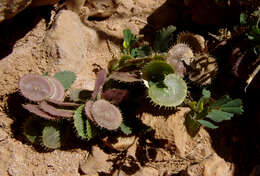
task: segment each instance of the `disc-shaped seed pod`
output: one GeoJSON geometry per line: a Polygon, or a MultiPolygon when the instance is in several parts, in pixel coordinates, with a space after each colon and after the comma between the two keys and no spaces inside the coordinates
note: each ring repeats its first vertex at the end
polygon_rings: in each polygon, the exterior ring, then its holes
{"type": "Polygon", "coordinates": [[[193,51],[195,53],[201,53],[205,48],[205,39],[200,35],[187,32],[182,32],[184,33],[180,33],[177,38],[177,43],[184,43],[188,45],[193,51]]]}
{"type": "Polygon", "coordinates": [[[59,81],[52,77],[47,77],[48,81],[49,80],[53,87],[54,92],[52,96],[49,98],[57,101],[63,101],[65,96],[65,90],[61,83],[59,81]]]}
{"type": "Polygon", "coordinates": [[[115,130],[120,127],[120,126],[122,122],[122,116],[120,111],[117,107],[105,100],[101,99],[93,103],[91,110],[91,113],[95,122],[100,126],[109,130],[115,130]]]}
{"type": "Polygon", "coordinates": [[[41,101],[50,97],[54,94],[54,89],[53,85],[49,82],[47,78],[40,75],[38,74],[30,73],[20,78],[19,83],[19,89],[22,95],[26,98],[32,101],[41,101]]]}
{"type": "Polygon", "coordinates": [[[190,64],[194,55],[192,49],[187,45],[183,43],[179,43],[175,45],[168,51],[167,61],[170,63],[172,59],[173,60],[175,59],[183,61],[188,65],[190,65],[190,64]]]}

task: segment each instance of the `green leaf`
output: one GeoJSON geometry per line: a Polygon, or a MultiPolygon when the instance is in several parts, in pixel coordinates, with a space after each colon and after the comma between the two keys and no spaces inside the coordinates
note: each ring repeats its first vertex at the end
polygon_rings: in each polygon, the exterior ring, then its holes
{"type": "Polygon", "coordinates": [[[221,106],[220,109],[223,111],[236,114],[241,114],[243,111],[242,103],[241,99],[236,99],[232,100],[221,106]]]}
{"type": "Polygon", "coordinates": [[[122,122],[120,126],[121,131],[125,134],[128,135],[132,134],[132,129],[128,126],[127,126],[122,122]]]}
{"type": "Polygon", "coordinates": [[[189,113],[185,119],[185,122],[184,123],[187,129],[187,133],[188,132],[190,136],[194,137],[198,132],[200,128],[201,124],[199,123],[195,120],[194,119],[192,116],[192,113],[189,113]]]}
{"type": "Polygon", "coordinates": [[[221,107],[219,106],[221,106],[229,101],[231,101],[231,98],[227,95],[224,96],[219,99],[213,104],[211,106],[212,109],[219,108],[221,107]]]}
{"type": "Polygon", "coordinates": [[[63,86],[65,89],[69,89],[72,84],[76,79],[76,76],[74,72],[68,71],[61,71],[63,72],[59,72],[54,75],[54,78],[58,80],[63,86]]]}
{"type": "Polygon", "coordinates": [[[216,122],[220,122],[224,120],[230,120],[233,116],[233,114],[231,113],[225,112],[218,110],[213,109],[212,111],[208,113],[207,117],[216,122]]]}
{"type": "Polygon", "coordinates": [[[148,45],[145,45],[141,46],[142,47],[132,49],[131,54],[131,56],[135,58],[140,57],[150,56],[152,53],[152,48],[148,45]]]}
{"type": "Polygon", "coordinates": [[[45,126],[42,132],[42,141],[44,146],[51,149],[56,149],[60,147],[61,146],[60,135],[60,130],[54,125],[50,126],[52,125],[49,125],[45,126]]]}
{"type": "Polygon", "coordinates": [[[130,50],[136,42],[137,40],[136,36],[129,30],[131,29],[127,29],[123,30],[124,39],[123,46],[123,48],[127,51],[123,52],[126,53],[130,54],[130,50]]]}
{"type": "Polygon", "coordinates": [[[204,88],[202,92],[203,97],[208,98],[212,97],[211,96],[211,92],[208,90],[204,88]]]}
{"type": "Polygon", "coordinates": [[[204,120],[198,120],[199,123],[204,126],[209,128],[214,129],[218,128],[218,126],[216,126],[212,123],[204,120]]]}
{"type": "Polygon", "coordinates": [[[42,128],[43,128],[42,123],[42,121],[36,117],[30,116],[31,117],[27,118],[24,124],[23,133],[26,137],[31,143],[37,143],[39,140],[36,139],[40,136],[41,136],[42,128]]]}
{"type": "Polygon", "coordinates": [[[171,40],[172,42],[173,37],[173,33],[176,29],[177,28],[173,26],[169,26],[169,27],[165,29],[165,28],[159,31],[156,35],[154,44],[154,48],[156,52],[165,52],[169,49],[170,45],[171,40]]]}
{"type": "Polygon", "coordinates": [[[243,25],[247,24],[247,20],[248,16],[244,13],[241,13],[240,16],[240,24],[243,25]]]}
{"type": "Polygon", "coordinates": [[[85,121],[86,119],[84,115],[83,117],[84,104],[79,107],[77,109],[74,113],[73,119],[74,121],[74,125],[76,129],[77,133],[81,138],[85,139],[87,138],[86,134],[86,130],[85,121]]]}

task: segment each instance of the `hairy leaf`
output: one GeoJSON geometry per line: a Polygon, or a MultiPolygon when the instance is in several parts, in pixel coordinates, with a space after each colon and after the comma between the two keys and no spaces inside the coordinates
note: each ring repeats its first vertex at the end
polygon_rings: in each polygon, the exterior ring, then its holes
{"type": "Polygon", "coordinates": [[[74,72],[68,71],[61,71],[63,72],[59,72],[54,75],[55,80],[56,79],[63,85],[64,89],[69,89],[72,84],[76,79],[76,76],[74,72]]]}

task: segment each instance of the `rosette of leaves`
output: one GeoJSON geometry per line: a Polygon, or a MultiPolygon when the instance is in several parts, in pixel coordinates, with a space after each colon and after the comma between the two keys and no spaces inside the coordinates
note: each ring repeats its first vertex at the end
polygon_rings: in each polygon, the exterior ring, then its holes
{"type": "Polygon", "coordinates": [[[167,107],[175,107],[181,104],[184,100],[187,94],[187,86],[184,80],[179,76],[175,74],[174,73],[174,69],[168,64],[164,61],[157,60],[153,61],[152,61],[145,66],[142,70],[143,76],[144,79],[148,81],[149,85],[148,92],[148,96],[152,101],[155,105],[157,105],[167,107]]]}
{"type": "Polygon", "coordinates": [[[194,101],[193,102],[189,102],[188,104],[192,110],[187,116],[185,122],[187,129],[187,130],[191,136],[195,136],[199,130],[200,126],[202,125],[209,128],[214,129],[218,128],[218,126],[212,122],[218,123],[223,121],[226,120],[231,120],[232,117],[236,114],[242,114],[243,112],[243,108],[241,99],[236,99],[232,100],[229,96],[226,95],[217,100],[212,100],[210,91],[203,89],[202,93],[202,97],[200,98],[198,102],[194,101]]]}

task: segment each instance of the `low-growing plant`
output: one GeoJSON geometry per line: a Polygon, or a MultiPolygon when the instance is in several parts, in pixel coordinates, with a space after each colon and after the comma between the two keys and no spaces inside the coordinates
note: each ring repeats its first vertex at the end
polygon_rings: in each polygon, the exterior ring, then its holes
{"type": "MultiPolygon", "coordinates": [[[[171,47],[173,41],[175,26],[168,26],[170,27],[157,31],[154,44],[141,43],[139,38],[132,33],[129,29],[124,30],[124,39],[122,53],[120,59],[113,59],[108,65],[108,72],[104,69],[100,69],[96,76],[95,86],[93,91],[81,89],[72,90],[68,98],[65,91],[68,90],[76,79],[76,75],[72,72],[66,71],[56,73],[53,77],[46,75],[42,75],[31,73],[20,78],[19,85],[19,91],[28,101],[22,106],[32,114],[24,123],[24,134],[30,142],[37,145],[41,144],[48,149],[54,149],[62,146],[63,137],[66,121],[72,122],[76,132],[77,136],[83,140],[90,140],[102,133],[119,132],[129,135],[136,131],[141,131],[145,130],[144,126],[140,127],[138,118],[127,118],[122,110],[127,108],[130,101],[135,102],[140,99],[145,95],[149,98],[154,106],[170,108],[174,108],[182,104],[187,97],[188,91],[187,81],[193,81],[202,86],[211,82],[213,73],[215,76],[217,66],[214,58],[204,52],[204,39],[200,36],[196,34],[184,33],[178,36],[178,43],[171,47]],[[135,87],[141,87],[139,94],[135,94],[135,87]]],[[[216,128],[216,125],[204,119],[205,118],[218,122],[225,120],[229,120],[233,115],[242,113],[242,108],[241,101],[237,99],[233,100],[226,96],[218,101],[214,101],[210,96],[209,91],[203,90],[203,97],[197,102],[190,102],[188,98],[186,101],[192,110],[187,117],[188,130],[196,133],[201,125],[212,128],[216,128]]]]}
{"type": "Polygon", "coordinates": [[[191,112],[187,114],[185,123],[187,128],[187,130],[191,136],[195,136],[199,129],[201,125],[209,128],[214,129],[218,128],[219,127],[215,124],[211,122],[217,122],[217,123],[221,122],[225,120],[231,120],[232,117],[236,114],[240,114],[243,112],[243,108],[241,99],[236,99],[232,100],[228,95],[226,95],[217,100],[212,99],[210,91],[203,89],[201,98],[197,101],[191,101],[187,102],[187,103],[191,109],[191,112]]]}

